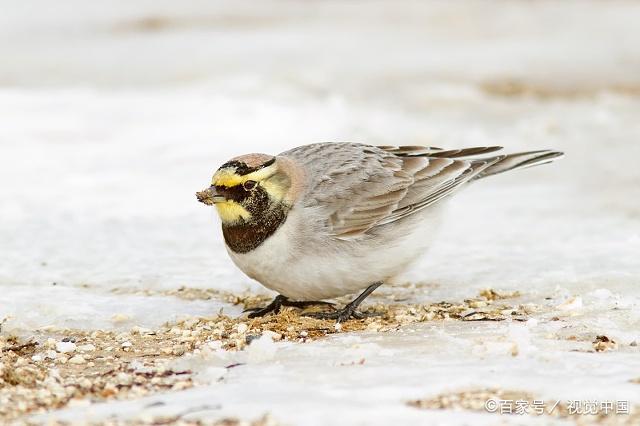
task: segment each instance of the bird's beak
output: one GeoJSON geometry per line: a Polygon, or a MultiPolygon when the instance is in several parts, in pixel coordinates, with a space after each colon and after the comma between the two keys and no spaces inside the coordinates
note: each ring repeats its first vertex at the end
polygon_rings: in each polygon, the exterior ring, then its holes
{"type": "Polygon", "coordinates": [[[199,201],[207,205],[215,205],[213,204],[226,201],[226,198],[222,195],[218,193],[215,186],[210,186],[210,187],[202,191],[196,193],[196,196],[199,201]]]}

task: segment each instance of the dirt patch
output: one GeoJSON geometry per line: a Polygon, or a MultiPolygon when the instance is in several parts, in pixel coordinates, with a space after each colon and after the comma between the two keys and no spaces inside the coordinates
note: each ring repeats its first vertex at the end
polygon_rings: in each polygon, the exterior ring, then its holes
{"type": "Polygon", "coordinates": [[[610,92],[621,95],[635,97],[640,96],[640,86],[632,84],[621,84],[589,86],[584,86],[578,85],[565,87],[551,84],[541,84],[514,79],[500,79],[481,82],[479,86],[482,91],[490,95],[508,98],[518,98],[527,97],[543,99],[576,99],[593,98],[604,92],[610,92]]]}
{"type": "Polygon", "coordinates": [[[593,342],[593,347],[596,352],[612,351],[618,349],[618,345],[617,342],[607,336],[603,335],[598,335],[593,342]]]}

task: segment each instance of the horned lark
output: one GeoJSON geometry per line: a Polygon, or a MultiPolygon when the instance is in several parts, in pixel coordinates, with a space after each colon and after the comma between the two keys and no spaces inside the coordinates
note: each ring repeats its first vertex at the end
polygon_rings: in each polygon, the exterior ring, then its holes
{"type": "Polygon", "coordinates": [[[439,226],[442,200],[470,182],[495,174],[550,162],[563,156],[561,152],[546,150],[491,156],[485,155],[502,149],[496,146],[449,150],[418,146],[372,146],[354,143],[318,143],[298,147],[275,156],[264,154],[248,154],[237,157],[224,164],[215,172],[208,188],[196,194],[199,201],[215,206],[220,217],[227,250],[234,263],[246,274],[279,294],[269,306],[252,311],[251,318],[279,311],[282,306],[304,306],[315,301],[337,297],[365,290],[342,309],[315,315],[340,321],[363,315],[355,310],[363,300],[380,285],[398,275],[425,252],[439,226]]]}

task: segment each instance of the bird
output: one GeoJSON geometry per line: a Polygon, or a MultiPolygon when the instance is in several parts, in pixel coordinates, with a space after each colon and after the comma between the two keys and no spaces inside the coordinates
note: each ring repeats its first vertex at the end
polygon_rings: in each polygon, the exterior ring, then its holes
{"type": "Polygon", "coordinates": [[[256,153],[242,155],[229,160],[215,171],[208,187],[196,193],[197,200],[216,209],[220,219],[226,250],[237,267],[246,275],[279,294],[267,306],[248,310],[251,318],[278,313],[283,306],[305,307],[318,303],[334,305],[326,300],[360,292],[358,296],[342,308],[309,313],[313,317],[339,322],[366,317],[357,307],[377,288],[402,273],[427,251],[444,218],[444,200],[472,182],[500,173],[549,163],[565,155],[556,150],[542,150],[496,155],[501,146],[492,146],[451,149],[423,146],[379,146],[348,142],[322,142],[299,146],[276,155],[256,153]]]}

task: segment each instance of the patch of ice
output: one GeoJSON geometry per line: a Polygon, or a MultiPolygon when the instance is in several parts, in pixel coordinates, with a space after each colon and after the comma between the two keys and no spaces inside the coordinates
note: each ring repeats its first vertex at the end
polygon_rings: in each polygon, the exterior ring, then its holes
{"type": "Polygon", "coordinates": [[[557,304],[557,309],[563,311],[573,311],[581,309],[583,307],[582,298],[583,297],[577,296],[573,296],[575,297],[571,297],[558,305],[557,304]]]}
{"type": "Polygon", "coordinates": [[[8,331],[25,333],[31,330],[52,327],[63,327],[83,329],[109,329],[128,330],[134,327],[151,328],[159,326],[164,323],[193,316],[205,316],[217,313],[222,309],[225,314],[236,315],[240,314],[241,309],[215,300],[183,300],[173,297],[160,297],[111,293],[100,289],[44,285],[40,286],[18,285],[4,285],[0,284],[0,319],[8,318],[2,329],[8,331]]]}
{"type": "Polygon", "coordinates": [[[513,323],[509,325],[509,339],[513,342],[514,346],[512,353],[519,356],[523,355],[524,356],[534,353],[538,350],[537,346],[533,344],[532,339],[531,326],[529,323],[531,320],[524,324],[513,323]]]}
{"type": "Polygon", "coordinates": [[[246,351],[247,351],[247,358],[250,363],[259,363],[273,360],[279,347],[274,341],[271,335],[267,334],[264,334],[256,339],[252,340],[246,351]]]}
{"type": "Polygon", "coordinates": [[[615,295],[609,290],[604,288],[601,288],[588,293],[588,295],[600,300],[606,300],[611,298],[615,295]]]}

